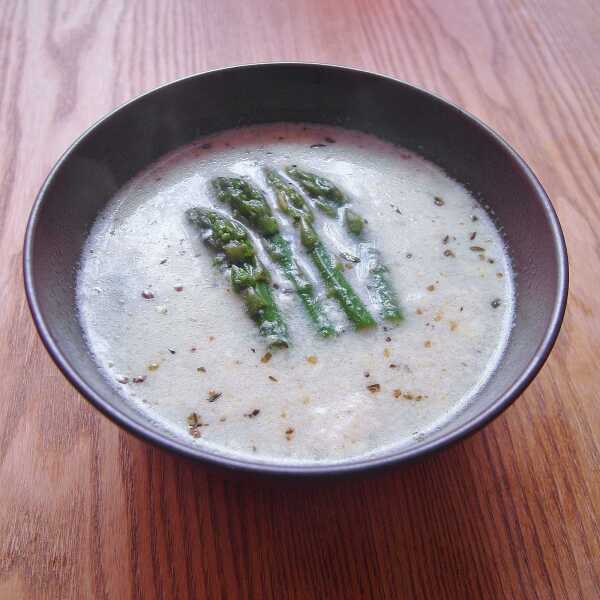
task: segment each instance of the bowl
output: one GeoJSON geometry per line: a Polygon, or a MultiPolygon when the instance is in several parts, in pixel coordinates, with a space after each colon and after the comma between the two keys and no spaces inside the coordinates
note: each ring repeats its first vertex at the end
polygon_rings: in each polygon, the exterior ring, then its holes
{"type": "Polygon", "coordinates": [[[316,64],[274,63],[233,67],[191,76],[158,88],[121,106],[87,130],[61,157],[48,176],[35,201],[25,237],[24,254],[25,287],[33,318],[46,348],[62,372],[88,401],[119,425],[143,439],[190,458],[233,469],[276,475],[314,476],[361,472],[404,463],[441,449],[486,425],[521,394],[545,362],[558,334],[565,309],[568,284],[567,253],[559,222],[546,193],[528,166],[508,144],[484,124],[457,107],[429,93],[395,79],[354,69],[316,64]],[[82,247],[94,221],[109,199],[132,177],[161,156],[204,135],[233,127],[279,121],[305,121],[362,130],[415,151],[443,168],[452,177],[466,186],[484,205],[503,234],[514,269],[516,295],[514,327],[499,366],[468,407],[424,441],[376,458],[357,459],[344,463],[293,466],[244,458],[226,457],[213,450],[190,445],[165,433],[123,400],[98,369],[87,348],[77,314],[75,298],[76,272],[82,247]]]}

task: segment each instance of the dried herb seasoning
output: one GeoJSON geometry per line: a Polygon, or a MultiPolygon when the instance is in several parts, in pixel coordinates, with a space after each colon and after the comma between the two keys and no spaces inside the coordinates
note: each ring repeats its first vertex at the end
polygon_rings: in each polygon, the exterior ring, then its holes
{"type": "Polygon", "coordinates": [[[341,252],[340,255],[343,259],[349,262],[356,263],[360,263],[361,259],[358,257],[353,255],[346,252],[341,252]]]}
{"type": "Polygon", "coordinates": [[[207,401],[212,403],[219,399],[223,394],[214,390],[209,390],[208,393],[207,401]]]}
{"type": "Polygon", "coordinates": [[[192,437],[197,438],[201,437],[201,427],[205,427],[208,425],[203,422],[201,417],[197,412],[193,412],[187,417],[188,431],[192,437]]]}

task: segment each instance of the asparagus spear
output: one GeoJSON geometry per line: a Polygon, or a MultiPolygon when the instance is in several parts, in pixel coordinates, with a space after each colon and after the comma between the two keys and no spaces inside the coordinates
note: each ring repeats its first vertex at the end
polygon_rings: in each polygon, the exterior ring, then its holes
{"type": "Polygon", "coordinates": [[[314,220],[314,216],[310,208],[300,193],[295,188],[282,178],[273,169],[265,169],[265,175],[268,183],[274,190],[278,206],[283,213],[292,218],[296,225],[302,218],[311,224],[314,220]]]}
{"type": "Polygon", "coordinates": [[[204,232],[203,242],[219,253],[231,268],[231,279],[233,290],[242,296],[249,314],[258,325],[260,334],[267,339],[270,347],[287,347],[289,343],[286,325],[273,298],[269,284],[270,274],[257,258],[254,247],[245,229],[238,223],[214,211],[201,208],[191,208],[186,213],[187,219],[194,226],[204,232]]]}
{"type": "Polygon", "coordinates": [[[302,197],[293,186],[286,182],[274,170],[265,170],[267,181],[275,191],[277,198],[278,205],[285,214],[291,217],[299,227],[301,240],[321,275],[330,294],[334,296],[348,317],[357,329],[366,328],[376,324],[369,312],[344,276],[341,268],[331,256],[312,226],[313,216],[309,208],[302,197]]]}
{"type": "MultiPolygon", "coordinates": [[[[342,191],[330,180],[301,170],[294,166],[288,168],[287,172],[315,202],[316,206],[328,215],[333,217],[337,216],[338,210],[348,202],[342,191]],[[324,201],[328,203],[324,209],[323,205],[324,201]]],[[[373,260],[369,270],[368,288],[373,291],[381,307],[382,316],[386,321],[399,322],[403,318],[396,293],[387,275],[389,270],[382,262],[379,252],[372,248],[370,253],[373,260]]],[[[346,206],[344,210],[343,222],[346,229],[352,236],[359,237],[363,232],[365,221],[358,213],[346,206]]]]}
{"type": "Polygon", "coordinates": [[[389,269],[381,261],[379,252],[375,249],[371,249],[371,256],[374,257],[374,262],[369,269],[369,280],[367,284],[368,288],[374,291],[381,307],[381,315],[384,320],[397,323],[403,320],[403,316],[394,287],[387,276],[389,269]]]}
{"type": "Polygon", "coordinates": [[[303,304],[308,315],[323,337],[328,337],[335,334],[335,329],[327,317],[325,310],[318,298],[314,288],[296,261],[290,243],[280,234],[278,225],[265,198],[259,190],[243,179],[219,177],[213,181],[219,200],[225,202],[231,206],[235,215],[244,217],[257,232],[263,237],[268,253],[281,268],[285,276],[292,284],[303,304]]]}
{"type": "Polygon", "coordinates": [[[344,223],[345,227],[349,233],[356,236],[360,236],[364,228],[365,222],[363,218],[357,213],[350,208],[346,208],[344,212],[344,223]]]}
{"type": "Polygon", "coordinates": [[[322,211],[329,216],[335,218],[338,213],[338,208],[346,203],[345,197],[339,189],[332,182],[325,178],[302,170],[295,166],[291,166],[286,169],[287,174],[298,183],[301,187],[314,201],[316,206],[322,211]]]}
{"type": "Polygon", "coordinates": [[[311,258],[318,269],[329,291],[337,300],[340,305],[357,329],[367,328],[377,324],[363,303],[357,295],[343,274],[341,266],[333,258],[329,253],[311,224],[301,218],[300,223],[301,240],[303,244],[309,251],[311,258]]]}

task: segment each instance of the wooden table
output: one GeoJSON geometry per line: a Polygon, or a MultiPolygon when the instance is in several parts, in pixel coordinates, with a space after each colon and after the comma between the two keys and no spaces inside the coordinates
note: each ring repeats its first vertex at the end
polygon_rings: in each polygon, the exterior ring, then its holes
{"type": "Polygon", "coordinates": [[[0,252],[0,599],[174,598],[246,599],[455,598],[600,598],[600,296],[598,283],[600,256],[600,4],[595,0],[460,0],[300,0],[108,1],[100,2],[3,0],[0,4],[0,252]],[[45,352],[33,328],[22,289],[21,248],[25,224],[34,196],[53,162],[84,128],[126,99],[181,76],[226,65],[272,60],[318,61],[357,66],[397,76],[445,96],[483,119],[508,139],[537,172],[555,204],[567,238],[571,264],[571,291],[565,324],[551,359],[523,397],[489,427],[460,444],[418,464],[365,481],[350,481],[300,487],[232,480],[139,442],[102,417],[67,384],[45,352]]]}

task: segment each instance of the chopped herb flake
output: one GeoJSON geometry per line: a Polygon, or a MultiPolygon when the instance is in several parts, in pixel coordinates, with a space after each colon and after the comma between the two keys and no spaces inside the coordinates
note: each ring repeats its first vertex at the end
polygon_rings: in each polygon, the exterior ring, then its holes
{"type": "Polygon", "coordinates": [[[207,426],[207,424],[203,423],[201,416],[194,412],[187,417],[188,431],[191,436],[195,438],[201,437],[201,427],[207,426]]]}
{"type": "Polygon", "coordinates": [[[222,393],[214,390],[209,390],[208,393],[207,401],[210,402],[214,402],[222,396],[222,393]]]}

